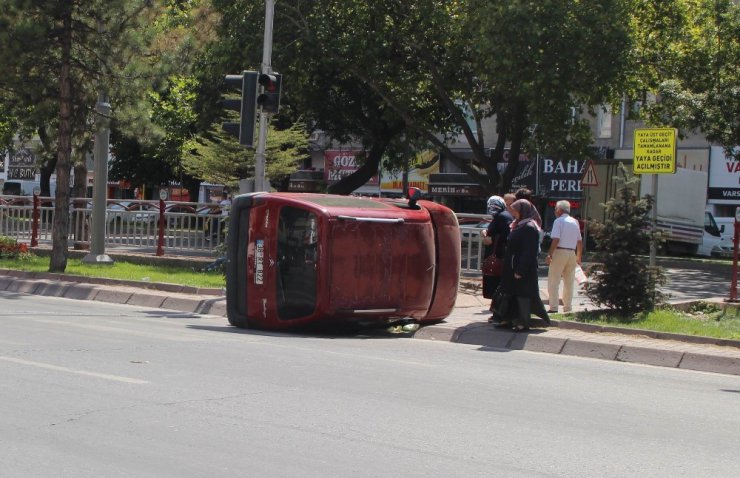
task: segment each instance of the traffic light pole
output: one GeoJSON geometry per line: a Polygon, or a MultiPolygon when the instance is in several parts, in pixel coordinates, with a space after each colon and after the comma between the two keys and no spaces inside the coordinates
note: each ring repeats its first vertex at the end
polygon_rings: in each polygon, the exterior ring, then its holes
{"type": "MultiPolygon", "coordinates": [[[[266,145],[269,115],[262,110],[259,116],[259,134],[257,148],[255,154],[255,191],[269,191],[269,185],[266,180],[265,174],[266,154],[266,145]]],[[[273,25],[274,11],[275,0],[266,0],[265,25],[263,47],[263,57],[261,73],[268,74],[272,73],[271,61],[272,49],[273,25]]]]}

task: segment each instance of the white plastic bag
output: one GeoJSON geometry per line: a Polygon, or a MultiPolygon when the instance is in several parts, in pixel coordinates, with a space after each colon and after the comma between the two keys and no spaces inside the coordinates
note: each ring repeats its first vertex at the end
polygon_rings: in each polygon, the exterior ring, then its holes
{"type": "Polygon", "coordinates": [[[580,265],[577,265],[575,271],[575,278],[576,282],[580,285],[582,285],[588,282],[588,278],[586,274],[580,265]]]}

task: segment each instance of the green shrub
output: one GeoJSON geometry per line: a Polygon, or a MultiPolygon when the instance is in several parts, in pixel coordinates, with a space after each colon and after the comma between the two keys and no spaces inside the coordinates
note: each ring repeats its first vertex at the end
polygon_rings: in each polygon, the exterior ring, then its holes
{"type": "Polygon", "coordinates": [[[625,316],[642,311],[649,311],[664,300],[664,296],[658,288],[665,284],[665,277],[661,268],[651,268],[638,257],[654,242],[659,242],[660,236],[651,232],[648,214],[654,202],[650,195],[640,200],[637,196],[635,184],[640,180],[631,175],[620,162],[619,174],[616,178],[618,185],[618,195],[607,202],[604,206],[607,213],[607,219],[604,223],[592,222],[592,230],[598,245],[596,263],[590,270],[592,280],[586,285],[586,294],[596,304],[606,306],[625,316]]]}

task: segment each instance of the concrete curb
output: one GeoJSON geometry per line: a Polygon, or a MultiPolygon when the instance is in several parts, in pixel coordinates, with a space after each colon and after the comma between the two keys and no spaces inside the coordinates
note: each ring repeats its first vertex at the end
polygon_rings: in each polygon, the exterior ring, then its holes
{"type": "MultiPolygon", "coordinates": [[[[736,375],[740,375],[740,352],[719,350],[688,350],[692,347],[701,347],[707,345],[703,343],[685,343],[684,350],[675,346],[675,341],[656,336],[653,340],[662,340],[666,343],[659,346],[641,346],[639,342],[629,343],[634,336],[626,336],[620,333],[625,329],[616,328],[620,336],[605,335],[605,331],[587,332],[593,337],[570,337],[567,330],[561,331],[554,329],[534,329],[525,333],[516,333],[506,330],[496,330],[486,323],[473,323],[458,328],[442,325],[435,325],[424,327],[417,331],[413,338],[458,343],[502,350],[519,350],[566,355],[699,371],[736,375]]],[[[659,336],[666,335],[685,337],[675,334],[655,334],[659,336]]]]}
{"type": "Polygon", "coordinates": [[[562,329],[569,329],[578,330],[591,333],[609,333],[625,335],[635,335],[664,340],[671,340],[684,342],[688,343],[713,345],[740,348],[740,340],[725,339],[701,336],[695,336],[638,329],[634,329],[610,326],[604,326],[571,321],[557,320],[553,320],[553,324],[562,329]]]}
{"type": "Polygon", "coordinates": [[[176,311],[226,317],[225,296],[215,296],[216,289],[204,289],[168,284],[146,283],[132,281],[100,280],[82,282],[87,278],[62,274],[34,273],[23,273],[15,270],[13,274],[6,274],[5,270],[0,271],[0,286],[0,290],[11,292],[79,300],[89,300],[119,304],[166,309],[176,311]],[[61,280],[70,277],[78,280],[71,281],[61,280]]]}

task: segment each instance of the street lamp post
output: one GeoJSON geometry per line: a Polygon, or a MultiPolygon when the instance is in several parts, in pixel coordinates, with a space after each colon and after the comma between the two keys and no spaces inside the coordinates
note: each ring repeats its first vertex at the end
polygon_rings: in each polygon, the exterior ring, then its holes
{"type": "Polygon", "coordinates": [[[105,236],[106,222],[105,217],[106,211],[108,168],[108,156],[110,132],[109,127],[110,105],[106,100],[105,94],[101,92],[98,97],[96,108],[96,121],[97,129],[95,137],[94,158],[94,171],[92,220],[90,252],[82,259],[82,263],[95,264],[113,264],[113,260],[105,253],[105,236]]]}

